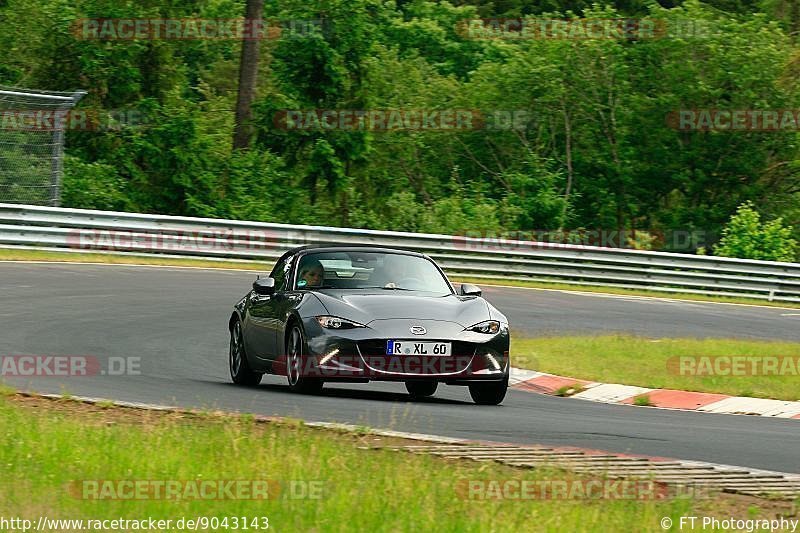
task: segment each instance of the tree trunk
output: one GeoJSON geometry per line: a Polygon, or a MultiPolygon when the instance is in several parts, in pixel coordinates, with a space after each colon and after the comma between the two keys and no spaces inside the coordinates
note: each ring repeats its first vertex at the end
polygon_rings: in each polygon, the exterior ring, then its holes
{"type": "Polygon", "coordinates": [[[565,140],[565,155],[567,171],[567,179],[566,188],[564,196],[564,206],[562,210],[561,219],[559,225],[559,231],[563,230],[564,225],[569,204],[573,181],[572,146],[572,138],[571,117],[564,98],[562,96],[561,101],[562,113],[564,122],[565,140]]]}
{"type": "MultiPolygon", "coordinates": [[[[243,40],[241,54],[239,78],[238,93],[233,141],[233,149],[248,149],[253,135],[252,116],[252,103],[254,99],[256,87],[259,57],[259,49],[260,41],[251,34],[249,39],[243,40]]],[[[252,27],[253,21],[262,19],[264,0],[247,0],[246,11],[246,17],[252,27]]]]}

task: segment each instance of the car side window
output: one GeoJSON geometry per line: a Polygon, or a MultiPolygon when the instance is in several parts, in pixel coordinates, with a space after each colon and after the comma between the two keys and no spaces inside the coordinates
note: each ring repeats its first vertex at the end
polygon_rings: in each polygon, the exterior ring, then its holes
{"type": "Polygon", "coordinates": [[[275,279],[275,287],[276,291],[286,291],[290,278],[291,270],[293,261],[293,257],[290,257],[276,264],[270,276],[275,279]]]}

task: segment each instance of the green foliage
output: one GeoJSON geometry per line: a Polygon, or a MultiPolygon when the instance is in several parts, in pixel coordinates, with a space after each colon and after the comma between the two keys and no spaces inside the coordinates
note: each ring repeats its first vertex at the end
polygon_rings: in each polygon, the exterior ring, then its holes
{"type": "MultiPolygon", "coordinates": [[[[233,18],[243,16],[244,1],[7,0],[0,5],[0,83],[55,90],[88,88],[81,106],[107,110],[136,108],[146,115],[145,123],[114,130],[68,133],[64,205],[162,213],[429,232],[601,230],[653,236],[678,232],[717,235],[736,206],[749,199],[795,228],[794,239],[800,238],[800,149],[797,132],[677,131],[665,119],[678,109],[797,109],[800,105],[800,51],[790,35],[794,22],[787,3],[763,0],[764,14],[757,14],[752,0],[678,1],[659,5],[631,0],[600,6],[581,0],[559,1],[293,0],[265,4],[266,18],[284,21],[319,21],[319,28],[263,41],[254,122],[257,137],[249,153],[230,152],[240,44],[231,40],[185,40],[102,41],[78,38],[74,21],[83,18],[233,18]],[[459,33],[460,21],[480,17],[517,17],[527,15],[553,19],[582,17],[606,19],[649,16],[671,29],[686,21],[707,21],[713,33],[651,39],[558,39],[476,40],[459,33]],[[276,115],[286,109],[474,110],[491,119],[508,112],[522,117],[513,127],[450,131],[293,130],[276,127],[276,115]]],[[[634,247],[673,246],[657,239],[628,243],[634,247]]],[[[40,169],[28,169],[12,178],[19,183],[40,169]]],[[[691,243],[691,247],[712,247],[711,239],[691,243]]],[[[8,176],[1,176],[0,186],[11,187],[8,176]]]]}
{"type": "Polygon", "coordinates": [[[792,233],[792,228],[783,225],[783,220],[779,218],[770,221],[762,222],[761,217],[750,201],[741,205],[722,231],[722,238],[714,250],[716,255],[740,258],[791,262],[796,260],[798,250],[797,241],[791,237],[792,233]]]}
{"type": "Polygon", "coordinates": [[[67,205],[91,209],[124,211],[129,207],[128,198],[125,192],[125,182],[113,166],[97,162],[87,163],[74,156],[66,156],[64,164],[64,175],[62,187],[62,202],[67,205]]]}
{"type": "Polygon", "coordinates": [[[627,238],[627,244],[629,248],[640,250],[652,250],[656,237],[645,231],[639,231],[627,238]]]}
{"type": "Polygon", "coordinates": [[[452,195],[435,201],[428,205],[418,201],[413,193],[409,191],[394,193],[386,199],[383,209],[377,212],[364,213],[354,217],[356,227],[368,226],[373,228],[400,231],[452,234],[463,234],[468,231],[497,231],[501,228],[497,203],[489,199],[478,197],[466,196],[459,190],[455,190],[452,195]]]}

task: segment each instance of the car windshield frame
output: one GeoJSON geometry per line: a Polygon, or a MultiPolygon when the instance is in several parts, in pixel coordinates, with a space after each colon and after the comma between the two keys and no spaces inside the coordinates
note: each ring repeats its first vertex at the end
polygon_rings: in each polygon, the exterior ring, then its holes
{"type": "MultiPolygon", "coordinates": [[[[438,264],[427,256],[390,250],[325,249],[327,250],[308,250],[295,256],[291,281],[288,291],[307,291],[331,289],[356,292],[366,290],[380,290],[388,292],[410,293],[415,292],[444,295],[452,295],[457,294],[452,284],[438,264]],[[410,288],[411,287],[368,285],[357,287],[337,287],[323,284],[317,287],[297,287],[302,265],[307,257],[317,255],[328,255],[330,254],[348,254],[393,256],[393,255],[411,258],[430,264],[436,272],[442,282],[441,290],[430,290],[410,288]]],[[[333,260],[322,258],[322,261],[333,260]]],[[[370,282],[365,279],[366,284],[370,282]]]]}

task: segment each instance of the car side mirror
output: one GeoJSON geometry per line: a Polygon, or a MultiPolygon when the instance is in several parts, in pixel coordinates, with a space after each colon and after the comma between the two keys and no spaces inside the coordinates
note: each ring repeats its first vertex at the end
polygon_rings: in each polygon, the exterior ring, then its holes
{"type": "Polygon", "coordinates": [[[270,295],[274,294],[275,290],[275,279],[270,277],[258,279],[253,283],[253,289],[257,294],[262,295],[270,295]]]}
{"type": "Polygon", "coordinates": [[[474,296],[478,297],[482,295],[482,290],[478,286],[471,284],[465,283],[460,285],[460,294],[463,296],[474,296]]]}

